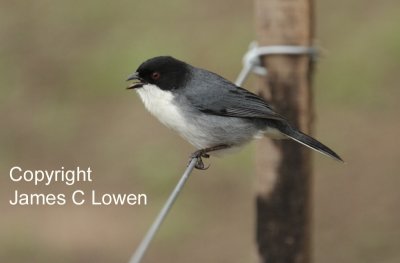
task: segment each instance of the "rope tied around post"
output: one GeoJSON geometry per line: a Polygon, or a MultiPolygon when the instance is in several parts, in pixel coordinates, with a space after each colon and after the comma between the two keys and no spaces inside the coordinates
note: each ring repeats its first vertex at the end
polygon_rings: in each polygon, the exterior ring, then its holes
{"type": "Polygon", "coordinates": [[[292,45],[280,45],[262,46],[258,46],[257,42],[254,41],[250,43],[249,48],[245,55],[243,57],[243,67],[235,83],[237,86],[241,86],[252,71],[255,75],[267,76],[268,71],[262,64],[261,60],[262,56],[271,55],[280,55],[284,54],[289,55],[309,55],[313,60],[317,60],[318,54],[317,49],[313,47],[300,46],[292,45]]]}

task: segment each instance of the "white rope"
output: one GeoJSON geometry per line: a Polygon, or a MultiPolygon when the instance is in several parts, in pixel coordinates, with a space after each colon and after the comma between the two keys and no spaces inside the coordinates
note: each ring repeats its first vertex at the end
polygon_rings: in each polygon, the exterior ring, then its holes
{"type": "Polygon", "coordinates": [[[261,60],[262,56],[283,54],[286,55],[301,55],[308,54],[315,60],[317,53],[315,48],[302,46],[286,45],[259,46],[258,46],[257,42],[252,42],[249,47],[249,49],[246,53],[243,58],[243,67],[235,83],[236,85],[241,86],[244,82],[251,71],[255,74],[264,76],[267,75],[267,70],[262,64],[261,60]]]}

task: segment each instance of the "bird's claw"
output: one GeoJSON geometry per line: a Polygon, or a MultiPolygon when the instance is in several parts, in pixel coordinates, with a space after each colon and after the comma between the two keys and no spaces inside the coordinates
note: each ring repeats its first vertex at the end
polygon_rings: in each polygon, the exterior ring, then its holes
{"type": "Polygon", "coordinates": [[[195,165],[195,168],[201,170],[207,170],[210,166],[211,165],[205,166],[204,164],[201,157],[198,157],[195,165]]]}
{"type": "Polygon", "coordinates": [[[203,158],[208,158],[211,156],[208,154],[203,150],[199,150],[195,152],[191,155],[191,160],[195,158],[197,159],[196,161],[195,168],[201,170],[207,170],[210,166],[211,165],[205,166],[202,159],[203,158]]]}

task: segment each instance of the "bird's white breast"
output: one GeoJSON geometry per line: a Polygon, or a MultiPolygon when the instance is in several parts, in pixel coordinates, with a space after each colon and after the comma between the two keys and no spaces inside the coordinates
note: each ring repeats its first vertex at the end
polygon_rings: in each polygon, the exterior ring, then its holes
{"type": "Polygon", "coordinates": [[[273,135],[275,130],[259,131],[255,126],[239,118],[233,118],[203,114],[194,114],[187,110],[183,113],[181,109],[175,104],[173,92],[163,90],[154,85],[148,84],[140,88],[136,89],[147,110],[166,126],[175,130],[185,139],[198,149],[201,149],[218,145],[223,144],[234,146],[235,145],[241,145],[250,140],[256,135],[260,135],[265,133],[273,135]]]}
{"type": "Polygon", "coordinates": [[[166,91],[161,89],[154,85],[147,84],[142,87],[136,90],[137,91],[147,110],[157,118],[165,125],[171,128],[179,131],[184,128],[185,121],[181,113],[177,107],[173,102],[174,96],[170,91],[166,91]]]}

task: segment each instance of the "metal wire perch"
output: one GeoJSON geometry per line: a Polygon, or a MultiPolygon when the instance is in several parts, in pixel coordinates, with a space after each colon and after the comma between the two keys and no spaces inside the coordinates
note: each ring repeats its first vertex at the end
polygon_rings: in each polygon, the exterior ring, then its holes
{"type": "Polygon", "coordinates": [[[197,162],[197,157],[192,157],[189,164],[184,172],[182,176],[169,197],[160,212],[148,231],[130,260],[129,263],[139,263],[143,257],[147,249],[155,234],[160,227],[166,216],[170,210],[180,192],[195,166],[197,162]]]}

